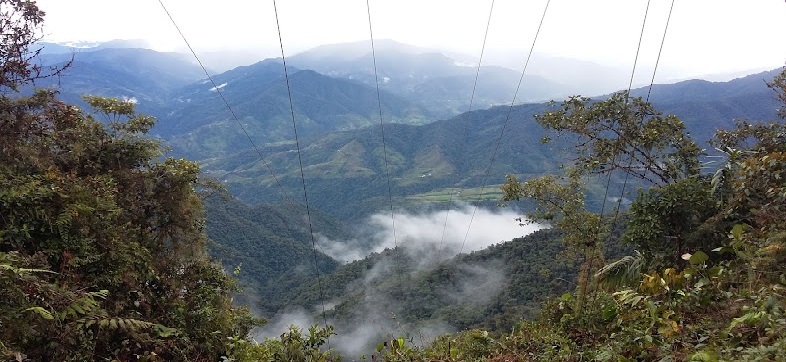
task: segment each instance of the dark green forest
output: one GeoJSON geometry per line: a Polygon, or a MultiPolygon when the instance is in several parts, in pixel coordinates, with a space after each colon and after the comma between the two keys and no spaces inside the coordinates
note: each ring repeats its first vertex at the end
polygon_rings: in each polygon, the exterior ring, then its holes
{"type": "MultiPolygon", "coordinates": [[[[150,55],[158,60],[149,77],[164,77],[157,86],[138,73],[130,82],[138,97],[150,97],[141,112],[164,112],[172,94],[190,94],[199,104],[179,103],[166,124],[138,111],[134,101],[73,92],[99,93],[131,70],[99,66],[106,59],[122,63],[121,50],[87,56],[91,61],[60,55],[42,66],[39,42],[45,14],[33,1],[0,0],[0,359],[10,361],[786,361],[786,68],[766,73],[767,92],[739,93],[757,79],[742,79],[718,85],[689,81],[653,90],[653,103],[642,99],[642,90],[625,91],[594,98],[575,96],[549,104],[522,105],[511,109],[515,125],[506,134],[501,163],[489,169],[492,179],[483,186],[485,161],[499,131],[506,108],[483,109],[422,126],[431,111],[394,94],[383,94],[385,110],[401,123],[388,128],[393,185],[399,194],[396,207],[409,208],[456,188],[495,187],[492,193],[474,200],[522,209],[522,224],[528,220],[548,227],[471,253],[444,254],[440,245],[407,241],[342,265],[312,241],[314,229],[325,239],[346,240],[359,237],[346,221],[359,222],[379,209],[385,198],[379,184],[385,183],[376,131],[371,125],[374,95],[364,86],[306,70],[295,72],[294,82],[301,85],[298,113],[309,127],[304,155],[313,207],[299,204],[297,196],[280,203],[247,203],[273,200],[273,183],[253,154],[215,128],[227,119],[216,98],[188,82],[194,75],[168,66],[183,61],[174,56],[150,55]],[[266,322],[303,310],[315,316],[310,328],[292,325],[286,333],[264,335],[266,322]],[[86,83],[73,82],[59,89],[36,87],[79,66],[86,83]],[[175,130],[186,137],[169,144],[161,135],[175,130]],[[201,162],[180,157],[188,147],[201,162]],[[608,188],[619,199],[600,197],[608,188]]],[[[223,74],[228,80],[257,72],[250,82],[264,83],[263,92],[237,86],[238,110],[276,120],[282,90],[276,62],[263,62],[223,74]]],[[[292,195],[297,195],[294,155],[280,123],[258,124],[255,130],[279,138],[261,145],[292,195]]],[[[138,50],[133,64],[150,53],[138,50]]]]}

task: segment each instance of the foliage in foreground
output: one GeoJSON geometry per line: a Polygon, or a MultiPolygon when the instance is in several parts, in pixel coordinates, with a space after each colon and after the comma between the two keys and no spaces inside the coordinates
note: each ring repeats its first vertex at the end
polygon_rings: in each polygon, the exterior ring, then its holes
{"type": "MultiPolygon", "coordinates": [[[[669,118],[672,129],[665,137],[679,140],[678,144],[650,139],[651,148],[623,151],[612,148],[639,147],[637,141],[602,141],[608,155],[645,155],[668,167],[638,166],[632,161],[602,163],[616,157],[598,157],[592,165],[577,165],[564,177],[548,176],[523,183],[509,177],[504,190],[509,198],[523,197],[534,198],[539,205],[531,217],[550,220],[561,229],[567,253],[583,264],[575,292],[544,302],[538,321],[520,323],[507,334],[476,329],[439,337],[423,347],[397,337],[381,344],[369,359],[379,361],[527,361],[542,360],[585,361],[689,360],[694,361],[786,361],[786,200],[786,127],[783,122],[757,123],[739,122],[736,130],[719,130],[713,144],[728,154],[727,162],[713,175],[701,175],[695,167],[698,155],[690,140],[682,136],[678,119],[669,118]],[[624,234],[615,236],[614,218],[593,214],[584,208],[581,179],[587,172],[604,174],[613,170],[655,175],[653,188],[642,190],[625,216],[624,234]],[[637,254],[603,265],[602,243],[610,237],[620,237],[637,248],[637,254]]],[[[296,347],[298,360],[337,360],[318,351],[325,346],[300,342],[306,338],[313,341],[318,329],[313,328],[307,338],[296,329],[278,339],[255,345],[245,342],[243,351],[257,353],[251,360],[275,360],[271,353],[296,347]]],[[[604,112],[619,107],[617,114],[625,114],[621,97],[612,97],[609,101],[580,105],[568,102],[568,106],[604,122],[617,122],[611,117],[603,117],[604,112]]],[[[786,92],[786,70],[771,84],[781,98],[786,92]]],[[[587,154],[586,160],[598,155],[587,154]]],[[[587,121],[578,116],[571,119],[587,121]]]]}
{"type": "MultiPolygon", "coordinates": [[[[552,176],[521,182],[510,176],[504,188],[508,199],[533,198],[539,205],[531,217],[550,220],[563,231],[565,246],[583,266],[575,291],[544,303],[538,321],[521,323],[509,333],[496,333],[475,329],[440,337],[427,346],[415,346],[402,339],[394,339],[379,347],[372,360],[397,361],[530,361],[535,360],[600,361],[675,360],[710,361],[732,360],[753,361],[786,361],[786,196],[786,125],[781,121],[762,123],[739,122],[735,130],[719,130],[713,144],[728,155],[727,161],[713,176],[698,173],[698,154],[676,118],[667,117],[668,132],[647,133],[651,128],[633,128],[636,119],[653,116],[647,105],[634,100],[631,119],[619,120],[627,114],[627,99],[618,96],[593,104],[584,99],[566,101],[563,115],[541,117],[545,127],[562,131],[568,129],[599,147],[582,155],[564,177],[552,176]],[[603,174],[616,170],[653,181],[653,188],[641,191],[628,212],[621,237],[638,249],[636,254],[604,265],[601,244],[613,236],[615,218],[593,214],[584,208],[581,176],[591,172],[603,174]],[[623,132],[608,132],[619,124],[630,126],[623,132]],[[658,164],[639,165],[649,158],[658,164]]],[[[786,69],[770,84],[786,106],[786,69]]],[[[649,121],[664,120],[656,114],[649,121]]],[[[786,117],[781,108],[779,117],[786,117]]]]}
{"type": "Polygon", "coordinates": [[[185,159],[160,159],[160,145],[142,136],[155,122],[151,117],[136,115],[132,103],[93,97],[85,99],[107,120],[103,124],[75,107],[59,102],[51,92],[40,91],[31,97],[0,98],[2,129],[0,171],[0,288],[4,302],[0,312],[0,353],[17,358],[67,360],[112,359],[163,359],[214,360],[225,352],[228,336],[245,336],[255,323],[246,310],[230,305],[234,282],[206,256],[201,203],[197,192],[199,167],[185,159]]]}
{"type": "Polygon", "coordinates": [[[58,100],[52,91],[42,90],[26,96],[16,91],[39,79],[59,73],[63,68],[45,70],[33,63],[40,50],[29,49],[40,37],[44,14],[33,1],[0,0],[0,170],[0,359],[21,361],[154,360],[214,361],[227,352],[230,337],[245,336],[258,321],[245,309],[232,306],[231,294],[235,289],[234,281],[207,257],[198,165],[184,159],[162,158],[163,151],[158,142],[144,136],[156,122],[152,117],[136,114],[134,103],[97,97],[85,97],[95,116],[58,100]]]}

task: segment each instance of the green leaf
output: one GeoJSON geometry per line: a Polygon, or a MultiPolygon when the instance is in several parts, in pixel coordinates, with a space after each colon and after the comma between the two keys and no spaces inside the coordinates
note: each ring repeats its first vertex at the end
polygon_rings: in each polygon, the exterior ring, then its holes
{"type": "Polygon", "coordinates": [[[741,237],[744,230],[744,225],[742,224],[735,224],[732,229],[731,231],[731,235],[733,239],[739,240],[741,237]]]}
{"type": "Polygon", "coordinates": [[[31,307],[24,310],[27,311],[31,311],[39,315],[43,318],[48,320],[52,320],[55,318],[54,317],[51,312],[41,307],[35,306],[36,307],[31,307]]]}
{"type": "Polygon", "coordinates": [[[702,264],[708,260],[709,256],[705,253],[701,251],[698,251],[689,257],[689,263],[692,265],[698,265],[702,264]]]}

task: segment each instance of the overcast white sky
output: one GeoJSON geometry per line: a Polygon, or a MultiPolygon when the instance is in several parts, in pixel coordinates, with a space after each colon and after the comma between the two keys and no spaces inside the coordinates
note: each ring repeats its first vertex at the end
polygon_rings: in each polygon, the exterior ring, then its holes
{"type": "MultiPolygon", "coordinates": [[[[786,64],[786,2],[782,0],[677,0],[661,63],[664,68],[681,70],[687,74],[706,74],[778,67],[786,64]]],[[[647,0],[552,0],[536,49],[538,53],[588,60],[612,66],[628,66],[632,63],[647,0]]],[[[479,55],[491,0],[370,0],[375,39],[385,38],[420,46],[462,52],[475,57],[479,55]]],[[[38,0],[39,5],[46,13],[46,39],[53,41],[132,39],[147,39],[157,50],[182,50],[183,43],[156,0],[38,0]]],[[[252,48],[268,57],[279,57],[272,0],[163,0],[197,52],[231,49],[252,48]]],[[[365,40],[369,37],[365,0],[278,0],[278,6],[285,49],[289,55],[322,44],[365,40]]],[[[529,49],[546,0],[496,0],[487,45],[487,59],[521,58],[529,49]]],[[[652,0],[640,60],[643,66],[654,64],[671,0],[652,0]]]]}

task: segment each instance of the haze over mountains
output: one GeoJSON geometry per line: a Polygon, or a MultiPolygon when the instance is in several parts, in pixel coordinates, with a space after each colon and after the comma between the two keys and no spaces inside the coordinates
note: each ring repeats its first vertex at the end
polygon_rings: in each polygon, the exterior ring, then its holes
{"type": "MultiPolygon", "coordinates": [[[[231,267],[244,264],[241,277],[252,292],[248,297],[266,317],[282,311],[290,300],[303,300],[302,308],[313,308],[314,288],[309,254],[312,246],[303,218],[300,165],[301,159],[316,232],[326,240],[357,240],[353,226],[368,223],[369,217],[389,208],[391,198],[397,210],[414,210],[424,215],[464,202],[491,207],[498,201],[497,187],[508,173],[523,179],[555,171],[569,159],[565,138],[548,145],[539,142],[545,132],[531,117],[552,107],[544,101],[581,93],[600,99],[626,85],[612,68],[563,58],[533,64],[525,77],[515,106],[508,108],[521,72],[497,66],[482,66],[471,113],[467,111],[477,68],[465,59],[389,41],[379,41],[376,50],[385,141],[383,145],[373,66],[368,42],[321,46],[288,58],[288,73],[301,154],[294,143],[290,106],[281,59],[268,59],[215,74],[212,83],[205,78],[203,70],[188,56],[145,49],[107,46],[71,51],[66,47],[44,43],[44,64],[62,64],[74,57],[74,64],[62,76],[40,86],[55,86],[65,99],[76,103],[82,93],[129,99],[137,103],[139,111],[159,118],[152,133],[170,147],[174,156],[199,160],[204,173],[222,182],[235,199],[229,203],[213,200],[207,203],[208,231],[215,243],[214,250],[231,267]],[[252,148],[238,120],[258,149],[252,148]],[[281,205],[289,196],[296,202],[281,205]],[[219,90],[232,109],[226,107],[219,90]]],[[[771,119],[777,105],[765,83],[777,73],[772,70],[720,83],[696,80],[654,86],[649,96],[659,111],[680,116],[693,136],[704,146],[716,129],[732,127],[734,118],[771,119]]],[[[451,296],[427,294],[427,286],[415,292],[428,307],[396,306],[413,318],[457,319],[462,327],[492,322],[510,313],[531,313],[530,306],[545,293],[565,290],[566,285],[551,284],[526,295],[513,290],[510,283],[538,284],[545,281],[527,266],[498,264],[512,263],[511,253],[527,254],[526,244],[519,243],[495,248],[443,267],[442,271],[408,276],[411,282],[424,283],[428,280],[460,284],[460,280],[447,280],[444,269],[478,280],[498,280],[501,287],[488,291],[509,293],[511,302],[493,296],[482,314],[466,314],[471,309],[443,308],[451,296]],[[527,276],[515,280],[507,277],[516,269],[527,276]],[[481,263],[492,259],[497,267],[481,263]]],[[[363,293],[345,294],[390,254],[385,251],[343,266],[328,253],[317,252],[320,273],[331,273],[338,313],[349,315],[363,293]]],[[[396,298],[396,283],[374,279],[364,284],[381,290],[383,295],[396,298]]],[[[589,190],[591,208],[603,201],[599,188],[589,190]]],[[[572,272],[573,265],[560,265],[559,275],[572,272]]],[[[631,94],[646,97],[648,89],[636,88],[631,94]]],[[[532,239],[539,242],[555,236],[543,233],[532,239]]],[[[551,258],[559,251],[548,247],[543,252],[551,258]]],[[[621,180],[612,179],[613,190],[621,180]]],[[[629,188],[628,199],[636,194],[629,188]]],[[[365,244],[363,250],[376,250],[365,244]]]]}
{"type": "MultiPolygon", "coordinates": [[[[501,183],[505,174],[536,175],[556,170],[566,157],[559,144],[544,145],[539,142],[544,133],[531,116],[547,109],[545,102],[508,106],[520,73],[500,67],[481,67],[473,112],[466,113],[476,69],[443,54],[390,41],[379,41],[376,46],[386,144],[382,142],[372,60],[367,42],[325,45],[288,58],[292,98],[305,175],[313,205],[343,220],[359,220],[384,208],[388,172],[396,205],[422,205],[424,200],[450,200],[464,188],[461,200],[495,199],[487,194],[480,198],[466,189],[501,183]],[[386,173],[383,145],[388,155],[386,173]]],[[[299,158],[295,148],[289,104],[281,60],[269,59],[216,74],[211,84],[195,62],[182,54],[156,52],[137,48],[116,48],[111,45],[80,50],[74,54],[74,65],[54,82],[65,99],[73,100],[86,93],[136,100],[139,110],[156,116],[159,121],[152,133],[165,141],[175,155],[201,160],[204,172],[224,182],[233,195],[247,202],[277,202],[284,199],[278,183],[290,194],[300,194],[299,158]],[[264,157],[264,162],[246,137],[247,133],[264,157]],[[219,96],[218,88],[232,108],[231,113],[219,96]]],[[[694,80],[654,86],[649,98],[660,111],[680,115],[691,133],[704,145],[716,128],[728,128],[736,118],[765,119],[776,105],[764,82],[774,76],[775,70],[724,82],[694,80]]],[[[562,84],[539,77],[524,76],[520,99],[557,99],[568,94],[562,84]]],[[[72,53],[57,45],[44,44],[44,61],[57,65],[71,58],[72,53]]],[[[571,75],[589,66],[583,62],[563,60],[554,63],[571,75]]],[[[644,88],[631,91],[634,96],[647,96],[644,88]]]]}
{"type": "MultiPolygon", "coordinates": [[[[431,199],[450,198],[462,188],[473,188],[501,182],[504,174],[537,175],[558,168],[560,144],[542,145],[538,140],[545,134],[533,121],[531,116],[548,108],[544,102],[507,107],[521,73],[501,67],[481,67],[472,113],[461,113],[468,108],[476,68],[443,54],[390,41],[378,41],[376,47],[386,145],[383,145],[371,55],[368,42],[325,45],[288,58],[292,99],[306,177],[313,205],[345,220],[357,220],[374,213],[386,196],[383,146],[388,153],[388,171],[396,202],[402,206],[431,199]]],[[[137,102],[139,110],[156,116],[159,120],[152,133],[165,141],[174,154],[200,160],[206,173],[224,182],[234,195],[248,202],[274,202],[283,200],[275,178],[292,194],[298,194],[299,159],[295,149],[289,100],[281,60],[269,59],[216,74],[211,84],[193,60],[183,54],[163,53],[137,48],[122,48],[130,44],[117,41],[109,45],[80,49],[74,54],[61,45],[45,44],[42,59],[47,64],[61,64],[74,56],[73,66],[60,77],[50,80],[66,100],[77,100],[83,93],[125,98],[137,102]],[[245,135],[249,136],[265,158],[264,163],[245,135]],[[218,89],[233,109],[229,110],[217,93],[218,89]],[[276,175],[269,174],[265,161],[276,175]]],[[[774,75],[774,71],[718,83],[696,80],[654,86],[649,99],[662,111],[679,115],[699,142],[705,143],[717,128],[730,126],[736,117],[767,118],[766,110],[776,107],[764,82],[774,75]]],[[[575,84],[566,85],[542,77],[526,75],[523,80],[519,100],[547,100],[564,98],[575,84]]],[[[565,71],[551,73],[571,76],[594,65],[564,59],[553,63],[565,71]]],[[[646,96],[646,89],[633,89],[633,96],[646,96]]],[[[600,78],[609,73],[588,71],[600,78]]]]}

